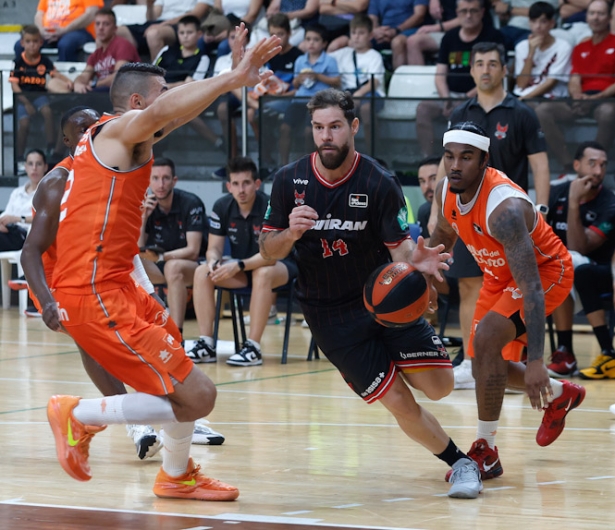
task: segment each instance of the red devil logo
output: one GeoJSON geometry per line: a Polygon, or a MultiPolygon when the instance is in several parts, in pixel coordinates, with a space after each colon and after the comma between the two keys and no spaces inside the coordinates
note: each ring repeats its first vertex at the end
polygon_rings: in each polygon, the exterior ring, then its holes
{"type": "Polygon", "coordinates": [[[295,205],[303,205],[305,202],[305,191],[302,193],[298,193],[295,189],[294,191],[295,201],[295,205]]]}
{"type": "Polygon", "coordinates": [[[507,124],[503,126],[498,122],[496,126],[496,128],[495,137],[499,140],[506,138],[508,129],[508,124],[507,124]]]}

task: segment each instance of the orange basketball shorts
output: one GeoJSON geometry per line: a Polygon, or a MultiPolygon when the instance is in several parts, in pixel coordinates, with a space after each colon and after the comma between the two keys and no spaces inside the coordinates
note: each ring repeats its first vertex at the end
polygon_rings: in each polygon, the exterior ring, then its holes
{"type": "MultiPolygon", "coordinates": [[[[474,338],[478,324],[490,310],[508,318],[519,311],[521,318],[525,323],[523,303],[523,297],[514,280],[506,284],[492,282],[485,278],[480,292],[475,311],[470,338],[469,353],[470,357],[474,357],[474,338]]],[[[546,270],[540,270],[541,280],[545,297],[545,311],[547,316],[562,304],[571,291],[573,283],[573,270],[570,258],[568,258],[563,267],[554,266],[546,270]]],[[[506,360],[518,362],[521,358],[523,347],[527,345],[527,335],[522,335],[505,346],[502,351],[502,357],[506,360]]]]}
{"type": "Polygon", "coordinates": [[[186,355],[181,343],[181,335],[177,327],[162,307],[141,288],[131,282],[120,288],[96,294],[71,294],[58,290],[53,293],[58,305],[63,325],[69,335],[93,358],[111,374],[137,391],[157,395],[172,394],[174,380],[182,383],[193,368],[193,363],[186,355]]]}

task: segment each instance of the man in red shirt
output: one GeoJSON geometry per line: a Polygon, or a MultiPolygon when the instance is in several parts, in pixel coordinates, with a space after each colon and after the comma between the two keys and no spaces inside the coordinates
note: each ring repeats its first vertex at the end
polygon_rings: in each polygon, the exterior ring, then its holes
{"type": "Polygon", "coordinates": [[[571,77],[568,86],[571,98],[575,100],[572,105],[562,102],[546,102],[539,105],[536,109],[546,140],[553,153],[564,167],[564,173],[575,173],[572,167],[573,158],[566,146],[564,133],[559,126],[559,122],[570,122],[577,118],[591,115],[597,122],[597,132],[595,140],[609,150],[615,134],[613,123],[615,119],[615,100],[607,101],[615,95],[615,35],[610,33],[610,7],[606,0],[593,0],[588,7],[586,20],[592,32],[592,38],[582,42],[573,48],[571,77]]]}
{"type": "Polygon", "coordinates": [[[99,91],[108,91],[115,77],[115,73],[124,64],[131,62],[139,62],[140,58],[135,47],[127,40],[117,35],[117,26],[115,13],[109,8],[101,8],[97,13],[94,19],[97,49],[89,56],[85,69],[76,79],[74,83],[74,91],[80,93],[86,93],[95,89],[99,91]]]}

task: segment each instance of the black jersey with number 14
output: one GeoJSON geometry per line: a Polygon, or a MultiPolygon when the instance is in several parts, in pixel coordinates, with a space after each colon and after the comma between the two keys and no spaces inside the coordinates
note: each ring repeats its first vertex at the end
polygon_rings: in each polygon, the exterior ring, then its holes
{"type": "Polygon", "coordinates": [[[362,289],[369,275],[377,266],[392,260],[387,247],[395,247],[409,236],[405,200],[398,180],[371,158],[357,153],[351,168],[344,177],[333,183],[326,180],[316,169],[316,153],[312,153],[281,169],[275,176],[269,206],[263,222],[263,232],[285,230],[289,225],[289,215],[296,206],[307,205],[318,211],[318,219],[314,228],[308,231],[296,242],[294,251],[298,266],[298,296],[308,321],[325,325],[352,320],[365,311],[362,300],[362,289]]]}

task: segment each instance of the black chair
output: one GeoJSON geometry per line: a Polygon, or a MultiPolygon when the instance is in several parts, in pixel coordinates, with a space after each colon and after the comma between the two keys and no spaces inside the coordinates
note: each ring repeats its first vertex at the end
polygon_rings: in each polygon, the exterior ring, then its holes
{"type": "MultiPolygon", "coordinates": [[[[241,347],[245,342],[247,338],[244,321],[242,297],[252,295],[252,289],[248,287],[237,289],[233,289],[215,286],[218,293],[216,305],[216,317],[214,323],[213,340],[215,345],[217,343],[222,303],[222,292],[228,292],[229,294],[235,347],[235,351],[239,351],[241,347]]],[[[287,298],[285,328],[281,364],[287,364],[288,347],[290,330],[292,318],[292,308],[295,291],[295,280],[291,280],[286,285],[273,289],[274,293],[284,294],[287,298]]]]}

